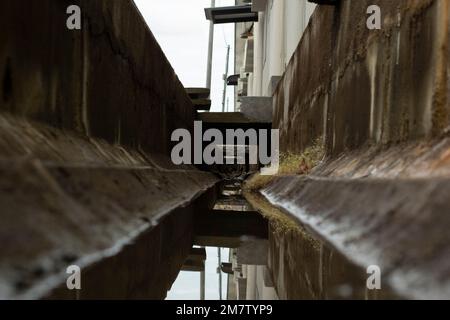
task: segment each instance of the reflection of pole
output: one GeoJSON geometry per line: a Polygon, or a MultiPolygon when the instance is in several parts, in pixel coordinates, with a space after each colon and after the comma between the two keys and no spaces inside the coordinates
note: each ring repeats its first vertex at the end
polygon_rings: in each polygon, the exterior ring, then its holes
{"type": "Polygon", "coordinates": [[[204,261],[203,269],[200,274],[200,300],[205,300],[205,263],[204,261]]]}
{"type": "MultiPolygon", "coordinates": [[[[207,69],[207,73],[206,88],[211,89],[212,69],[213,48],[214,40],[214,24],[212,20],[210,22],[209,36],[208,53],[207,69]]],[[[211,0],[211,8],[215,8],[215,0],[211,0]]]]}
{"type": "MultiPolygon", "coordinates": [[[[214,33],[214,23],[211,19],[210,24],[209,35],[208,50],[207,65],[206,88],[211,89],[212,75],[212,65],[213,55],[214,33]]],[[[200,274],[200,300],[205,300],[205,265],[204,267],[200,274]]],[[[215,8],[215,0],[211,0],[211,8],[215,8]]]]}
{"type": "Polygon", "coordinates": [[[218,251],[218,262],[219,268],[218,266],[219,282],[219,300],[222,300],[222,279],[221,262],[221,249],[219,246],[218,251]]]}
{"type": "Polygon", "coordinates": [[[230,47],[230,45],[228,45],[227,50],[226,66],[226,70],[224,76],[224,88],[223,95],[222,108],[222,112],[225,112],[226,97],[227,89],[227,81],[229,66],[230,47]]]}

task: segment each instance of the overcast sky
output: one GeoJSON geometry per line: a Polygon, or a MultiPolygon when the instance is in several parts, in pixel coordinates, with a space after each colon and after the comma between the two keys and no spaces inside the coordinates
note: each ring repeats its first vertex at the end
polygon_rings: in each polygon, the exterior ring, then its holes
{"type": "MultiPolygon", "coordinates": [[[[185,87],[206,87],[206,72],[209,23],[206,19],[204,9],[210,6],[211,0],[134,0],[178,76],[185,87]]],[[[218,25],[215,29],[215,36],[212,81],[212,111],[222,111],[223,77],[225,70],[227,44],[231,44],[230,75],[234,73],[234,25],[218,25]]],[[[182,272],[168,295],[168,299],[181,299],[194,300],[199,299],[200,288],[199,284],[200,278],[199,273],[182,272]]],[[[218,299],[218,276],[216,270],[218,264],[216,248],[208,248],[206,266],[206,299],[218,299]]],[[[216,6],[223,6],[234,5],[234,0],[216,0],[216,6]]],[[[230,86],[228,93],[230,108],[233,108],[234,90],[230,86]]],[[[228,261],[228,250],[223,250],[224,261],[228,261]]],[[[226,278],[224,274],[223,281],[224,295],[226,291],[226,278]]]]}
{"type": "MultiPolygon", "coordinates": [[[[205,18],[204,8],[210,7],[211,0],[134,0],[173,67],[181,81],[185,87],[205,87],[206,81],[206,66],[208,41],[209,23],[205,18]]],[[[226,53],[227,42],[232,46],[232,54],[230,60],[230,74],[233,74],[234,56],[234,24],[217,25],[215,29],[215,38],[212,83],[212,93],[213,107],[211,111],[222,111],[223,75],[225,73],[226,53]]],[[[223,6],[234,5],[234,0],[216,0],[216,6],[223,6]]],[[[233,87],[228,87],[230,108],[233,106],[233,87]]]]}

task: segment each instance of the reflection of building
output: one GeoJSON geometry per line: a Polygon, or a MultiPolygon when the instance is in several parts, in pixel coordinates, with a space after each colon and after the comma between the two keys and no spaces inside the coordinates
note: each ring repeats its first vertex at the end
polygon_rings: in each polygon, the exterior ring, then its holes
{"type": "Polygon", "coordinates": [[[270,272],[267,267],[268,240],[256,240],[242,246],[238,249],[234,249],[230,251],[230,257],[233,273],[229,280],[228,300],[278,300],[278,296],[275,289],[270,272]]]}
{"type": "MultiPolygon", "coordinates": [[[[236,108],[239,110],[242,101],[241,97],[271,97],[275,88],[299,42],[302,35],[315,8],[315,4],[302,0],[255,0],[252,4],[252,10],[258,13],[258,22],[236,23],[235,58],[235,69],[239,76],[236,92],[237,98],[236,108]]],[[[237,0],[237,5],[243,5],[250,2],[246,0],[237,0]]]]}
{"type": "MultiPolygon", "coordinates": [[[[235,31],[235,68],[238,78],[236,84],[236,109],[239,110],[246,105],[252,105],[261,108],[267,108],[271,115],[273,93],[289,61],[297,47],[302,35],[315,8],[315,4],[310,3],[305,0],[254,0],[252,4],[252,10],[258,13],[258,22],[237,23],[235,31]]],[[[231,251],[230,258],[233,269],[233,277],[229,283],[229,299],[278,299],[277,294],[267,267],[268,241],[262,240],[249,243],[243,247],[231,251]]],[[[251,1],[238,0],[235,5],[244,5],[251,1]]],[[[229,84],[236,80],[237,76],[229,78],[229,84]]]]}

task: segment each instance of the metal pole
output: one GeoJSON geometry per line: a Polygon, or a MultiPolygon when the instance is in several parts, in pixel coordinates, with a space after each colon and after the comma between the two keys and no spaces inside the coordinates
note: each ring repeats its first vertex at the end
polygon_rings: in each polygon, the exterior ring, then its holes
{"type": "Polygon", "coordinates": [[[230,47],[230,45],[228,45],[227,49],[226,72],[225,70],[224,80],[224,88],[223,95],[222,108],[222,112],[225,112],[226,101],[227,85],[227,81],[229,66],[230,47]]]}
{"type": "Polygon", "coordinates": [[[221,249],[219,246],[218,251],[218,262],[219,268],[218,266],[219,282],[219,300],[223,300],[222,295],[222,279],[221,262],[221,249]]]}
{"type": "MultiPolygon", "coordinates": [[[[212,64],[213,56],[214,34],[214,25],[213,21],[210,21],[209,37],[208,50],[207,65],[206,88],[211,89],[212,75],[212,64]]],[[[202,269],[204,270],[200,272],[200,300],[205,300],[205,269],[202,269]]],[[[215,8],[215,0],[211,0],[211,8],[215,8]]]]}
{"type": "Polygon", "coordinates": [[[200,273],[200,300],[205,300],[205,262],[204,262],[203,269],[200,273]]]}
{"type": "MultiPolygon", "coordinates": [[[[214,38],[214,25],[213,21],[210,21],[209,37],[208,52],[207,70],[207,74],[206,87],[211,90],[212,69],[213,50],[214,38]]],[[[211,8],[215,8],[215,0],[211,0],[211,8]]]]}

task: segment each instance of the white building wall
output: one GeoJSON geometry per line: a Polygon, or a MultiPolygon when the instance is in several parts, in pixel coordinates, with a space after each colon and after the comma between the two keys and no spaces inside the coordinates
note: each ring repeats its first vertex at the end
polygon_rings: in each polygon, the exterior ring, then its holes
{"type": "Polygon", "coordinates": [[[312,15],[316,6],[315,4],[310,3],[305,0],[280,0],[285,2],[284,9],[284,22],[285,26],[284,28],[285,32],[284,53],[284,62],[285,68],[290,60],[298,45],[312,15]]]}
{"type": "Polygon", "coordinates": [[[302,36],[315,9],[316,5],[303,0],[266,0],[265,10],[259,13],[260,17],[259,22],[255,23],[254,33],[255,49],[254,65],[253,94],[260,93],[261,96],[271,96],[271,82],[273,77],[281,77],[298,45],[302,36]]]}

